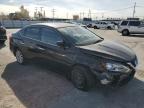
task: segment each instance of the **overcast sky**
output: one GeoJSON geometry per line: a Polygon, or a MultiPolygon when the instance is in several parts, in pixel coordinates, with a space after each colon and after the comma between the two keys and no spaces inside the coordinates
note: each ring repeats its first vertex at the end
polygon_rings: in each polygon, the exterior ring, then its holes
{"type": "Polygon", "coordinates": [[[97,13],[92,15],[93,18],[100,17],[98,18],[102,17],[102,14],[105,17],[131,17],[132,15],[133,8],[129,8],[130,7],[134,6],[134,2],[137,2],[137,6],[139,6],[140,7],[136,7],[136,16],[144,17],[144,1],[142,0],[6,0],[0,0],[0,12],[5,12],[3,13],[7,14],[11,12],[19,11],[19,9],[20,5],[24,5],[26,9],[28,9],[30,13],[30,14],[32,17],[35,10],[35,7],[44,7],[44,8],[46,11],[46,16],[48,17],[52,17],[52,12],[50,11],[54,8],[56,9],[55,16],[61,18],[59,17],[66,18],[68,14],[68,17],[71,18],[73,14],[80,14],[80,12],[85,12],[84,16],[85,16],[86,18],[90,8],[92,14],[93,13],[97,13]],[[129,9],[127,9],[128,7],[129,9]],[[122,10],[119,10],[120,9],[122,10]],[[114,10],[116,11],[113,11],[114,10]]]}

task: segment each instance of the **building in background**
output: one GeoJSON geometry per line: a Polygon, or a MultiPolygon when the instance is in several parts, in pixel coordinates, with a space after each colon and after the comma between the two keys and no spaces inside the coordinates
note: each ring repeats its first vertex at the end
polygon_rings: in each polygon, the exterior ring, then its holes
{"type": "Polygon", "coordinates": [[[73,15],[73,20],[79,20],[79,15],[73,15]]]}

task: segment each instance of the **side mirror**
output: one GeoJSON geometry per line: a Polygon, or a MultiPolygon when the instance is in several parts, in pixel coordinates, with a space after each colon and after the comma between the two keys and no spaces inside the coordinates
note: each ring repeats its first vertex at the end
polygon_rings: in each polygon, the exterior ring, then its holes
{"type": "Polygon", "coordinates": [[[59,47],[64,48],[65,48],[65,44],[64,41],[57,41],[57,43],[56,43],[59,47]]]}

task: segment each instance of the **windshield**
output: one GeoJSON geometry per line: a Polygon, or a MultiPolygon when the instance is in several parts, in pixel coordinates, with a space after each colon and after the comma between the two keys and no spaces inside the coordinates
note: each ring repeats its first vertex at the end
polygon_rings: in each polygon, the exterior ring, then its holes
{"type": "Polygon", "coordinates": [[[78,27],[76,26],[74,27],[69,27],[61,28],[57,29],[63,34],[67,36],[65,37],[68,37],[70,40],[71,41],[76,45],[85,45],[92,44],[102,41],[103,39],[98,36],[90,31],[82,27],[78,27]]]}

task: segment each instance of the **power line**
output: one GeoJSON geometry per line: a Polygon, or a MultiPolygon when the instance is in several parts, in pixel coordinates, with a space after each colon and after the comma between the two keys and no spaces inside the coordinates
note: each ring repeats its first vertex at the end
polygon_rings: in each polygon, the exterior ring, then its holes
{"type": "Polygon", "coordinates": [[[129,6],[131,7],[121,8],[121,9],[109,10],[107,11],[120,11],[128,9],[133,8],[133,6],[129,6]]]}
{"type": "Polygon", "coordinates": [[[144,6],[143,6],[137,5],[139,6],[135,6],[137,7],[144,8],[144,6]]]}

